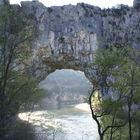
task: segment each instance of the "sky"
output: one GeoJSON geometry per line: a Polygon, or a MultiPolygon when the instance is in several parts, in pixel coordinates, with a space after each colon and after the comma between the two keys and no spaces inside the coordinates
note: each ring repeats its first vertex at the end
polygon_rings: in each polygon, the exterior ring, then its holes
{"type": "MultiPolygon", "coordinates": [[[[110,8],[119,4],[123,4],[131,6],[133,5],[133,0],[38,0],[48,7],[53,6],[59,6],[71,4],[76,5],[78,3],[82,2],[93,5],[98,6],[102,8],[106,8],[110,7],[110,8]]],[[[12,4],[16,3],[20,3],[21,0],[15,0],[10,0],[11,5],[12,4]]],[[[27,0],[23,0],[21,1],[27,1],[27,0]]],[[[28,0],[29,1],[30,1],[32,0],[28,0]]]]}

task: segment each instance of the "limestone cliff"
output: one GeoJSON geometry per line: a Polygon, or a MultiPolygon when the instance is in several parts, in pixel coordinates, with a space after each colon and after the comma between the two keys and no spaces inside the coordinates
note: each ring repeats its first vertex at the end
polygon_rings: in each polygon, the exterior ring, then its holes
{"type": "Polygon", "coordinates": [[[127,43],[135,47],[139,48],[140,44],[140,14],[139,10],[140,0],[134,0],[134,7],[130,7],[123,5],[118,6],[120,7],[109,9],[101,9],[97,7],[82,3],[80,3],[75,6],[71,5],[67,5],[59,7],[51,7],[47,8],[41,3],[37,1],[27,2],[22,2],[20,8],[24,14],[30,18],[33,18],[37,30],[38,36],[34,39],[32,47],[32,65],[30,69],[31,73],[36,76],[42,78],[49,74],[51,72],[57,69],[70,68],[83,71],[90,77],[91,71],[85,68],[89,64],[93,61],[94,57],[95,50],[99,47],[107,47],[112,44],[117,43],[127,43]]]}

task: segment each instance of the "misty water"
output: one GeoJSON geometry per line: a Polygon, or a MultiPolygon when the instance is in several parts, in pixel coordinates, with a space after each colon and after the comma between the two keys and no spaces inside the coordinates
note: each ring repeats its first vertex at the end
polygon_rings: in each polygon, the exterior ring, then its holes
{"type": "Polygon", "coordinates": [[[40,82],[40,87],[45,90],[46,96],[40,103],[41,107],[39,111],[33,111],[32,113],[28,112],[19,114],[20,119],[27,121],[32,125],[35,131],[36,139],[37,140],[98,140],[98,135],[97,128],[96,124],[92,118],[91,115],[90,109],[88,104],[84,103],[86,97],[86,99],[88,99],[89,91],[91,88],[91,84],[85,76],[83,72],[71,70],[68,70],[64,69],[66,70],[57,70],[53,73],[50,74],[47,78],[40,82]]]}
{"type": "Polygon", "coordinates": [[[36,140],[98,140],[98,136],[96,123],[93,120],[91,116],[91,114],[87,104],[84,103],[77,106],[76,105],[72,105],[65,108],[65,107],[62,108],[58,110],[57,109],[49,110],[37,111],[30,113],[23,113],[19,114],[19,117],[23,120],[27,121],[32,124],[32,125],[35,130],[36,138],[36,140]]]}

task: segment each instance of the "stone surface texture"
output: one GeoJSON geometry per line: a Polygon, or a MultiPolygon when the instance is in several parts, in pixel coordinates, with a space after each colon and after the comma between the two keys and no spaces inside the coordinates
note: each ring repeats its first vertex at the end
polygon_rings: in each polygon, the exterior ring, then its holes
{"type": "Polygon", "coordinates": [[[67,5],[58,7],[55,6],[51,7],[46,7],[38,1],[31,1],[21,2],[21,6],[20,8],[24,14],[33,19],[37,30],[37,37],[33,39],[32,46],[32,66],[30,71],[33,75],[42,79],[46,77],[50,73],[58,69],[69,69],[80,70],[84,72],[88,78],[92,81],[92,71],[86,67],[94,61],[95,51],[100,47],[108,47],[115,43],[126,43],[133,46],[133,47],[140,48],[140,14],[139,10],[140,0],[134,0],[134,7],[129,7],[125,5],[121,5],[115,8],[109,9],[101,9],[97,7],[82,3],[79,3],[75,6],[71,5],[67,5]]]}

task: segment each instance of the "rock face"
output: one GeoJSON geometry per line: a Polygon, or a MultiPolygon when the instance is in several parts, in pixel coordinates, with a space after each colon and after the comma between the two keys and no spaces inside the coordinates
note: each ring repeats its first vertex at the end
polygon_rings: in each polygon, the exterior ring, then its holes
{"type": "Polygon", "coordinates": [[[3,0],[0,0],[0,5],[4,4],[3,3],[3,0]]]}
{"type": "Polygon", "coordinates": [[[51,7],[47,8],[41,3],[37,1],[27,2],[21,2],[21,11],[31,18],[35,16],[34,20],[38,34],[37,38],[34,39],[32,47],[32,66],[30,72],[37,77],[42,78],[46,77],[50,73],[58,69],[69,69],[80,70],[84,72],[89,79],[92,71],[86,68],[87,64],[91,64],[94,59],[94,55],[95,51],[98,47],[108,47],[115,43],[127,43],[139,49],[140,43],[140,13],[138,9],[140,3],[139,0],[134,0],[134,7],[129,7],[124,5],[120,5],[119,7],[111,9],[105,9],[103,10],[98,7],[93,6],[81,3],[77,4],[76,6],[70,5],[63,6],[59,7],[51,7]]]}
{"type": "Polygon", "coordinates": [[[140,6],[140,0],[134,0],[133,4],[134,6],[134,8],[139,8],[140,6]]]}
{"type": "Polygon", "coordinates": [[[0,5],[9,4],[9,0],[0,0],[0,5]]]}

